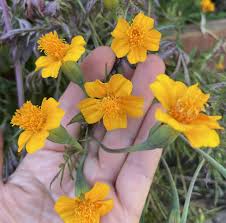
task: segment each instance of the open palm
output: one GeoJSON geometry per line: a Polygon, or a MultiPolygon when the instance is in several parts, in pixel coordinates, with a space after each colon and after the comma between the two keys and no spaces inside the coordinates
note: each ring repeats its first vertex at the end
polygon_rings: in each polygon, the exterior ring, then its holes
{"type": "MultiPolygon", "coordinates": [[[[6,184],[0,183],[0,223],[31,223],[62,222],[53,209],[56,199],[62,195],[74,196],[74,184],[66,170],[63,181],[63,186],[60,187],[59,179],[55,181],[50,190],[50,183],[58,171],[58,167],[63,161],[63,156],[64,146],[50,142],[46,142],[45,147],[34,154],[30,155],[28,154],[6,184]]],[[[88,182],[92,185],[97,181],[108,183],[112,188],[110,197],[114,198],[114,209],[106,216],[102,218],[101,223],[138,223],[141,215],[142,211],[161,153],[160,148],[153,151],[140,152],[129,154],[113,154],[107,153],[102,150],[92,141],[89,146],[89,153],[84,166],[84,174],[88,182]]],[[[145,100],[144,110],[146,114],[140,119],[133,119],[129,120],[127,129],[123,129],[107,132],[105,130],[101,123],[95,125],[94,135],[108,147],[117,148],[123,147],[142,142],[147,136],[150,128],[154,123],[154,113],[156,106],[151,106],[153,96],[149,89],[149,85],[159,73],[164,73],[164,65],[161,59],[151,54],[145,62],[138,65],[135,71],[124,65],[125,71],[124,75],[133,82],[133,94],[139,96],[143,96],[145,100]]],[[[91,81],[104,78],[106,63],[109,72],[112,68],[116,58],[110,48],[106,47],[99,47],[92,52],[83,62],[82,67],[86,80],[91,81]]],[[[70,120],[78,111],[75,106],[85,96],[79,87],[71,83],[61,98],[61,107],[65,110],[66,114],[61,124],[66,125],[70,120]]],[[[73,124],[66,128],[72,135],[77,136],[80,128],[78,124],[73,124]]],[[[0,171],[2,171],[2,160],[0,160],[0,171]]],[[[2,152],[1,144],[2,140],[0,138],[0,152],[2,152]]],[[[2,154],[0,154],[0,159],[2,158],[2,154]]]]}

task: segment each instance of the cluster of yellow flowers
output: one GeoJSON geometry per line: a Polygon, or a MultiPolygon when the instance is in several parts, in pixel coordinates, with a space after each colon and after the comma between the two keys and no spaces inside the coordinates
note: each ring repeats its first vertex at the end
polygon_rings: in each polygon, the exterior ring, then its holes
{"type": "MultiPolygon", "coordinates": [[[[205,114],[205,106],[209,98],[209,94],[204,94],[199,88],[197,84],[188,87],[184,83],[173,80],[165,74],[159,74],[154,82],[150,84],[150,89],[154,95],[163,106],[156,111],[155,116],[157,120],[170,126],[186,136],[192,147],[197,148],[204,147],[215,147],[219,145],[220,141],[219,136],[215,129],[222,129],[218,122],[221,116],[209,116],[205,114]]],[[[111,130],[121,128],[127,128],[127,116],[137,118],[143,115],[144,98],[132,95],[133,84],[121,74],[113,74],[108,82],[104,83],[99,80],[84,83],[84,88],[88,97],[79,102],[78,106],[85,120],[89,124],[93,124],[99,122],[103,117],[103,124],[107,130],[111,130]]],[[[43,147],[51,131],[59,127],[65,112],[59,107],[59,103],[53,98],[48,99],[44,98],[41,106],[35,106],[29,101],[24,104],[21,108],[17,110],[11,121],[12,125],[18,125],[23,131],[18,138],[18,151],[20,151],[25,147],[28,152],[32,153],[43,147]]],[[[113,41],[111,47],[117,57],[121,58],[126,56],[130,64],[146,61],[148,51],[158,51],[161,37],[161,33],[154,29],[154,20],[146,16],[142,13],[139,13],[130,24],[123,18],[119,19],[116,27],[112,33],[113,41]]],[[[108,213],[113,207],[113,200],[104,200],[109,192],[109,186],[102,183],[96,183],[92,190],[79,197],[73,199],[64,196],[60,197],[55,206],[55,209],[66,223],[73,222],[87,223],[95,222],[99,222],[100,217],[108,213]]],[[[44,35],[38,41],[38,49],[44,52],[45,56],[39,57],[36,62],[36,71],[41,70],[42,78],[52,77],[57,78],[60,68],[65,62],[70,61],[77,62],[85,51],[84,47],[86,43],[82,36],[75,36],[70,45],[63,39],[59,38],[55,31],[44,35]]]]}
{"type": "Polygon", "coordinates": [[[209,12],[214,12],[215,10],[215,4],[211,1],[213,0],[202,0],[201,2],[201,6],[202,10],[204,13],[209,12]]]}

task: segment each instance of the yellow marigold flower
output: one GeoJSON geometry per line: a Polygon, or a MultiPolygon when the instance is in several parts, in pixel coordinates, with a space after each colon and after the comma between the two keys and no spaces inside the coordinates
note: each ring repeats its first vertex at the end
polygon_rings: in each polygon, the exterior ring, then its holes
{"type": "Polygon", "coordinates": [[[41,56],[37,59],[35,64],[36,66],[36,71],[40,69],[42,69],[42,76],[43,78],[52,77],[56,78],[58,76],[59,70],[62,64],[67,61],[78,61],[81,56],[85,51],[84,45],[87,44],[82,36],[75,36],[72,40],[71,44],[66,43],[65,39],[60,39],[57,34],[56,31],[45,34],[38,41],[38,48],[39,50],[44,52],[46,56],[41,56]]]}
{"type": "Polygon", "coordinates": [[[27,101],[21,108],[16,110],[15,114],[12,119],[11,122],[13,126],[15,125],[19,127],[24,130],[20,135],[18,141],[18,152],[20,152],[23,148],[25,146],[28,153],[33,153],[44,146],[46,140],[49,135],[49,131],[56,128],[60,126],[60,123],[64,115],[64,111],[58,107],[59,103],[55,99],[51,98],[48,99],[44,98],[41,106],[37,106],[33,105],[30,101],[27,101]]]}
{"type": "Polygon", "coordinates": [[[223,71],[225,68],[224,61],[220,61],[215,65],[217,70],[219,71],[223,71]]]}
{"type": "Polygon", "coordinates": [[[196,148],[203,147],[215,147],[219,145],[220,141],[218,133],[213,129],[222,129],[222,128],[217,121],[221,119],[221,116],[209,116],[203,113],[205,110],[205,105],[209,99],[209,95],[204,93],[199,89],[197,84],[188,87],[184,83],[177,81],[173,80],[164,74],[160,74],[154,82],[150,86],[151,90],[156,98],[160,101],[164,109],[157,109],[155,116],[158,121],[165,123],[169,125],[173,128],[182,133],[186,136],[190,143],[192,147],[196,148]]]}
{"type": "Polygon", "coordinates": [[[55,205],[55,210],[60,216],[65,223],[98,223],[100,222],[100,218],[105,215],[112,210],[113,206],[113,200],[105,200],[106,197],[109,193],[110,189],[108,185],[106,184],[101,183],[97,182],[92,189],[88,192],[84,194],[84,197],[74,198],[70,198],[65,196],[61,196],[57,201],[55,205]]]}
{"type": "Polygon", "coordinates": [[[214,12],[215,10],[215,4],[210,0],[202,0],[201,3],[201,7],[203,12],[214,12]]]}
{"type": "Polygon", "coordinates": [[[131,26],[124,18],[119,18],[117,25],[113,32],[111,33],[114,38],[111,47],[114,52],[119,59],[127,55],[128,61],[132,64],[145,61],[147,56],[147,50],[154,51],[158,51],[161,37],[161,33],[154,28],[154,19],[146,16],[142,13],[139,13],[133,20],[131,26]]]}
{"type": "Polygon", "coordinates": [[[133,86],[131,81],[127,80],[123,75],[119,74],[113,75],[108,83],[102,83],[101,81],[97,80],[93,82],[89,82],[85,83],[85,89],[87,94],[90,98],[85,99],[79,102],[79,106],[80,110],[84,117],[87,123],[91,124],[96,123],[103,118],[103,123],[107,130],[111,130],[119,128],[127,128],[127,115],[134,117],[139,117],[143,115],[143,109],[144,99],[141,97],[131,95],[132,90],[133,86]]]}

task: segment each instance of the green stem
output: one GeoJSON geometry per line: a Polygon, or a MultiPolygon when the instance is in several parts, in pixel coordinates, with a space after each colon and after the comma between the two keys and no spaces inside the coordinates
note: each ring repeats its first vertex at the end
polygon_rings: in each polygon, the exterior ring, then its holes
{"type": "Polygon", "coordinates": [[[167,125],[162,125],[158,123],[153,127],[152,127],[149,133],[148,137],[143,143],[123,148],[109,148],[103,144],[93,137],[91,137],[91,141],[93,139],[104,151],[112,153],[125,153],[138,151],[149,150],[153,150],[157,148],[164,148],[171,144],[179,135],[179,132],[176,131],[167,125]]]}
{"type": "Polygon", "coordinates": [[[106,146],[96,139],[94,138],[91,139],[93,140],[105,151],[111,153],[124,153],[133,152],[141,150],[149,149],[152,150],[150,149],[155,149],[158,147],[150,148],[150,145],[145,142],[140,144],[135,145],[123,148],[118,148],[120,149],[115,148],[114,150],[114,148],[110,148],[106,146]]]}
{"type": "MultiPolygon", "coordinates": [[[[103,45],[103,44],[95,29],[95,28],[92,23],[89,17],[88,16],[87,14],[87,20],[90,27],[92,31],[94,36],[93,35],[94,44],[95,42],[95,47],[97,47],[99,45],[103,45]]],[[[80,0],[77,0],[78,3],[80,7],[84,14],[86,14],[86,11],[83,5],[80,0]]]]}
{"type": "Polygon", "coordinates": [[[205,159],[203,159],[199,164],[192,178],[191,182],[189,186],[188,193],[187,193],[185,202],[183,211],[182,216],[182,218],[181,223],[186,223],[187,221],[187,219],[189,208],[191,197],[193,191],[194,185],[199,174],[199,173],[203,166],[205,162],[205,159]]]}
{"type": "Polygon", "coordinates": [[[173,178],[172,174],[168,165],[165,159],[162,156],[161,160],[166,170],[167,171],[171,186],[173,194],[173,198],[174,202],[173,205],[174,203],[174,209],[175,207],[178,211],[179,214],[180,210],[180,203],[178,194],[175,182],[173,178]]]}
{"type": "Polygon", "coordinates": [[[199,149],[195,150],[197,152],[201,155],[214,167],[222,174],[225,179],[226,179],[226,168],[225,168],[214,159],[209,155],[203,151],[199,149]]]}

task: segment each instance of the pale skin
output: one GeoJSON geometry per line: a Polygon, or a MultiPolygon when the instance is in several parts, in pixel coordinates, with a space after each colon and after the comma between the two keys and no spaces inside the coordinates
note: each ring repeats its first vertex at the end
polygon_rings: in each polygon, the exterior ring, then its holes
{"type": "MultiPolygon", "coordinates": [[[[28,154],[5,185],[0,178],[0,223],[44,223],[49,222],[60,223],[62,221],[53,209],[56,199],[62,195],[74,196],[74,184],[66,170],[62,188],[59,186],[59,180],[56,180],[50,190],[50,182],[59,170],[58,167],[63,161],[62,155],[64,150],[63,146],[47,141],[44,148],[32,155],[28,154]]],[[[161,155],[161,149],[149,151],[126,154],[113,154],[107,153],[102,150],[92,141],[89,146],[89,153],[84,166],[84,174],[91,187],[96,181],[108,183],[111,187],[111,191],[109,198],[114,199],[114,209],[107,215],[101,219],[101,223],[138,223],[142,212],[149,189],[161,155]]],[[[145,100],[144,110],[145,114],[141,119],[128,119],[128,128],[109,132],[106,132],[101,124],[96,125],[94,134],[96,138],[109,147],[114,148],[119,148],[142,142],[146,139],[150,128],[154,123],[154,113],[157,106],[151,106],[153,96],[149,89],[149,84],[155,80],[156,75],[164,73],[165,69],[163,61],[157,56],[149,55],[146,62],[138,64],[136,70],[132,70],[125,65],[125,76],[133,81],[133,95],[143,96],[145,100]]],[[[100,47],[91,52],[83,62],[82,67],[86,81],[92,81],[105,78],[104,77],[106,63],[110,71],[115,61],[115,56],[109,47],[100,47]]],[[[66,125],[70,120],[78,111],[75,105],[85,96],[79,87],[71,83],[66,90],[60,100],[61,107],[67,112],[61,124],[66,125]]],[[[79,130],[79,124],[74,124],[67,128],[71,135],[78,136],[79,130]]],[[[3,164],[2,160],[3,140],[0,136],[0,171],[1,173],[3,164]]]]}

